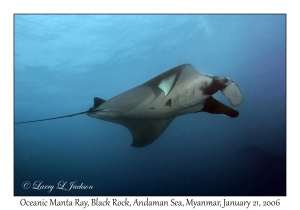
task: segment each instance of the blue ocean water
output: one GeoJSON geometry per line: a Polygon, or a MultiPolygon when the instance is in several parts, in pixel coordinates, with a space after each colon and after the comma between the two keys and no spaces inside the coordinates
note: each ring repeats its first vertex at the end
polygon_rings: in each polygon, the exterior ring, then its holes
{"type": "MultiPolygon", "coordinates": [[[[55,117],[85,111],[93,106],[93,98],[96,96],[107,100],[114,96],[143,83],[161,73],[181,64],[190,63],[200,72],[212,75],[229,77],[239,85],[244,97],[244,103],[235,108],[241,113],[236,119],[202,112],[177,117],[157,140],[148,146],[141,148],[131,147],[132,137],[130,133],[125,127],[82,115],[57,120],[14,125],[14,195],[136,195],[172,195],[208,195],[212,196],[237,195],[286,195],[286,15],[14,15],[14,121],[18,122],[55,117]],[[32,189],[33,186],[57,186],[60,181],[67,182],[66,186],[75,181],[79,184],[93,186],[93,189],[63,190],[32,189]],[[25,180],[31,183],[30,189],[23,189],[25,180]]],[[[230,105],[228,101],[220,92],[214,96],[225,104],[230,105]]]]}

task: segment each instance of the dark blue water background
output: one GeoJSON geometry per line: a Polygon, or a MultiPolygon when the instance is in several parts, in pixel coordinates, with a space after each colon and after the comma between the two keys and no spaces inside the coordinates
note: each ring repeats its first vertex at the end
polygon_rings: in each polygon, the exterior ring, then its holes
{"type": "MultiPolygon", "coordinates": [[[[190,114],[176,118],[162,135],[152,144],[143,148],[134,148],[130,146],[132,139],[130,132],[124,127],[84,115],[52,121],[15,125],[14,130],[14,195],[215,195],[286,195],[286,19],[285,15],[14,15],[14,62],[14,122],[54,117],[84,111],[93,106],[93,98],[96,96],[107,99],[136,86],[171,68],[184,63],[191,63],[198,71],[209,74],[229,77],[239,85],[244,97],[244,103],[237,108],[241,115],[234,119],[220,115],[204,113],[190,114]],[[94,190],[73,190],[69,191],[55,190],[48,194],[47,190],[22,189],[22,182],[27,181],[32,183],[37,180],[43,181],[43,185],[56,185],[61,180],[94,186],[94,190]]],[[[215,97],[229,106],[228,100],[219,92],[215,97]]]]}

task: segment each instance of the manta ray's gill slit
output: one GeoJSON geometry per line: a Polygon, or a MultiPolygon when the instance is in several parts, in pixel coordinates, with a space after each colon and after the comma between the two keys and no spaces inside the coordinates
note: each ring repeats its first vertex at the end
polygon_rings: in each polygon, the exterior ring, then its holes
{"type": "Polygon", "coordinates": [[[197,89],[196,91],[197,87],[196,82],[194,84],[194,93],[193,91],[194,95],[194,103],[198,102],[197,101],[196,94],[197,89]]]}
{"type": "Polygon", "coordinates": [[[195,98],[196,87],[196,83],[194,81],[193,86],[193,94],[195,98]]]}
{"type": "Polygon", "coordinates": [[[189,86],[187,86],[187,103],[188,105],[192,105],[195,101],[195,84],[194,82],[189,86]]]}
{"type": "Polygon", "coordinates": [[[189,104],[189,91],[187,86],[186,88],[186,92],[185,90],[186,94],[186,98],[185,107],[189,104]]]}
{"type": "Polygon", "coordinates": [[[203,91],[203,81],[202,81],[198,83],[199,85],[199,89],[197,90],[203,91]]]}

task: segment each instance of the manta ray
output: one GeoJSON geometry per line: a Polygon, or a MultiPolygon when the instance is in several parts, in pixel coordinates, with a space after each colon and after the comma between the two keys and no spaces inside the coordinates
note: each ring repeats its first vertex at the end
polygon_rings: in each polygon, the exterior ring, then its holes
{"type": "Polygon", "coordinates": [[[178,116],[190,113],[207,112],[213,114],[220,114],[235,118],[239,115],[238,111],[224,104],[212,97],[219,89],[229,101],[232,106],[239,106],[243,101],[243,97],[239,88],[236,83],[226,77],[221,77],[200,73],[191,64],[183,64],[167,71],[140,85],[118,95],[106,101],[106,100],[96,97],[94,99],[94,106],[84,112],[58,117],[46,119],[22,122],[14,123],[17,124],[42,121],[75,116],[75,115],[86,114],[91,117],[125,126],[131,132],[133,140],[132,147],[144,147],[154,142],[166,129],[173,120],[178,116]]]}

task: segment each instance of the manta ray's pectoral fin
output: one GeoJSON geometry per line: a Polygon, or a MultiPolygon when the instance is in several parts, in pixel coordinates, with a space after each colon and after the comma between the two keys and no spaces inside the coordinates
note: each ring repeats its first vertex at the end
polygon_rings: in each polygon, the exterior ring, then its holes
{"type": "Polygon", "coordinates": [[[93,111],[94,110],[98,107],[105,102],[106,102],[106,100],[96,97],[94,97],[94,106],[93,107],[89,109],[89,111],[93,111]]]}
{"type": "Polygon", "coordinates": [[[238,116],[239,114],[240,113],[236,110],[232,108],[225,105],[211,96],[207,98],[204,104],[204,106],[202,110],[201,111],[207,112],[213,114],[223,114],[230,117],[234,118],[238,116]]]}
{"type": "Polygon", "coordinates": [[[117,122],[117,123],[122,125],[129,129],[132,135],[133,139],[131,146],[136,147],[143,147],[148,145],[155,141],[165,130],[173,120],[175,118],[168,118],[164,119],[151,120],[133,119],[127,119],[117,122]]]}

